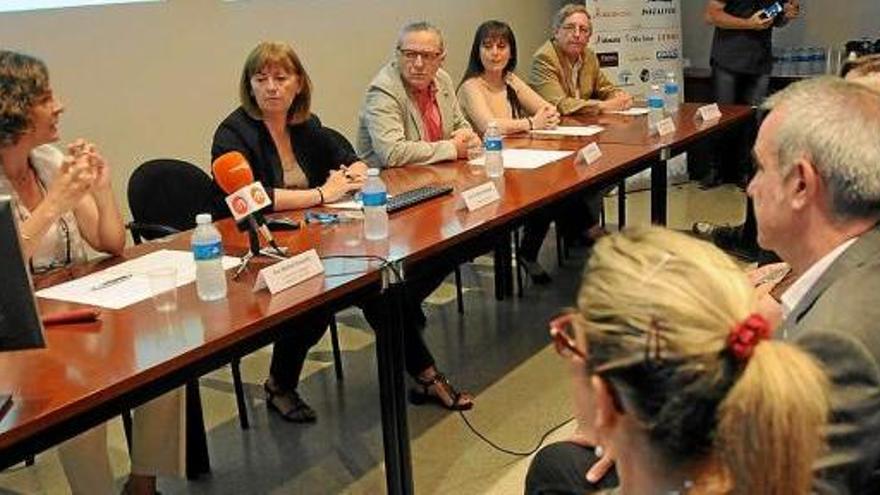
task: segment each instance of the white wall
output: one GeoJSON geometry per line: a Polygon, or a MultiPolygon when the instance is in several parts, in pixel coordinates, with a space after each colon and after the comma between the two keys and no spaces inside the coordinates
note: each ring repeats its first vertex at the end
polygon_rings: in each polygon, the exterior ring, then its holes
{"type": "Polygon", "coordinates": [[[391,54],[399,27],[409,20],[428,19],[445,31],[448,53],[446,68],[456,81],[463,72],[475,28],[482,21],[496,17],[510,23],[518,38],[520,73],[528,70],[531,54],[548,36],[550,18],[561,2],[542,0],[246,0],[228,3],[218,0],[169,0],[163,3],[88,7],[47,11],[0,14],[0,47],[21,51],[41,57],[48,63],[52,85],[68,109],[61,123],[63,142],[82,136],[97,142],[114,167],[114,186],[123,206],[126,181],[137,164],[152,157],[178,157],[207,167],[212,134],[217,125],[237,104],[237,82],[245,56],[260,40],[277,39],[293,44],[314,82],[313,109],[329,125],[353,138],[357,112],[366,84],[391,54]]]}
{"type": "MultiPolygon", "coordinates": [[[[775,31],[774,42],[780,46],[826,46],[833,45],[842,48],[845,41],[867,36],[873,39],[880,38],[880,0],[801,0],[802,16],[784,28],[775,31]]],[[[703,11],[706,4],[705,0],[682,0],[683,52],[694,67],[709,67],[713,28],[703,22],[703,11]]]]}

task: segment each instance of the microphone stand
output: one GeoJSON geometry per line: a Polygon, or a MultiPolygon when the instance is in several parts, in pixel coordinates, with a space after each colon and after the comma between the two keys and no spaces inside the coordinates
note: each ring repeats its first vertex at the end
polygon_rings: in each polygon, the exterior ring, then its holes
{"type": "Polygon", "coordinates": [[[257,222],[252,215],[248,217],[247,227],[243,227],[239,223],[239,228],[243,230],[246,229],[248,233],[249,245],[249,251],[241,258],[241,263],[233,275],[233,280],[235,280],[247,269],[250,262],[254,257],[264,255],[281,259],[287,258],[285,254],[275,242],[271,241],[270,245],[277,254],[262,253],[260,246],[257,222]]]}

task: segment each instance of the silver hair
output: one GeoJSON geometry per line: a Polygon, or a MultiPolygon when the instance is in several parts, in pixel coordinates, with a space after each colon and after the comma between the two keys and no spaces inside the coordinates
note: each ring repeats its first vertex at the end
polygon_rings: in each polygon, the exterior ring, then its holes
{"type": "Polygon", "coordinates": [[[439,40],[441,52],[445,52],[445,46],[442,31],[435,25],[427,21],[414,21],[416,22],[411,22],[403,26],[398,36],[397,45],[397,49],[401,48],[403,39],[407,34],[415,32],[430,32],[436,34],[439,40]]]}
{"type": "Polygon", "coordinates": [[[806,158],[814,165],[827,186],[829,206],[837,219],[872,218],[880,216],[880,96],[867,88],[836,77],[828,76],[799,82],[769,97],[763,105],[763,109],[779,111],[780,120],[776,137],[777,156],[781,173],[786,174],[799,159],[806,158]]]}
{"type": "Polygon", "coordinates": [[[578,13],[582,13],[586,15],[588,19],[593,20],[589,12],[583,3],[579,4],[572,3],[564,6],[555,13],[552,19],[551,27],[554,33],[559,30],[566,19],[573,14],[578,13]]]}

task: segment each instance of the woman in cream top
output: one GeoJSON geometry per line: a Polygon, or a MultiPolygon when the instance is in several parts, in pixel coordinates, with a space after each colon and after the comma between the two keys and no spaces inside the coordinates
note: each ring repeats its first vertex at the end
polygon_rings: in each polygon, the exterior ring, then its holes
{"type": "MultiPolygon", "coordinates": [[[[502,135],[539,129],[550,129],[559,124],[560,116],[557,110],[514,74],[517,57],[515,36],[507,23],[491,20],[480,25],[474,37],[468,67],[458,90],[458,98],[463,111],[475,130],[483,134],[493,120],[502,135]]],[[[518,250],[519,262],[535,284],[548,284],[552,279],[536,260],[553,215],[550,211],[540,210],[526,221],[523,238],[518,250]]]]}
{"type": "Polygon", "coordinates": [[[543,99],[514,73],[517,58],[515,37],[509,26],[501,21],[487,21],[478,28],[472,46],[468,67],[458,90],[458,97],[462,109],[474,128],[482,135],[490,122],[494,120],[502,134],[508,134],[536,129],[547,129],[555,127],[559,122],[559,113],[554,107],[543,99]]]}

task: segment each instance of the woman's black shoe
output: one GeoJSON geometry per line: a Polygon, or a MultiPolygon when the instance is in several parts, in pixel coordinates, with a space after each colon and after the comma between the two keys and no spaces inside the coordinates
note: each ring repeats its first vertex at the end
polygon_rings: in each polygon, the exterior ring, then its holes
{"type": "Polygon", "coordinates": [[[279,413],[284,420],[297,423],[308,423],[315,422],[317,418],[315,411],[303,400],[295,390],[291,391],[283,390],[274,385],[269,379],[264,384],[264,389],[266,393],[267,406],[271,409],[279,413]]]}
{"type": "Polygon", "coordinates": [[[535,285],[546,285],[552,282],[552,278],[537,261],[528,261],[520,258],[519,263],[535,285]]]}

